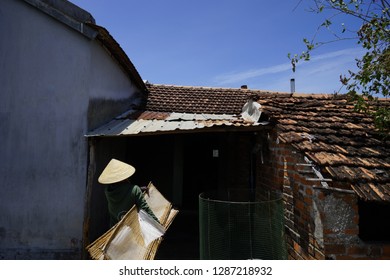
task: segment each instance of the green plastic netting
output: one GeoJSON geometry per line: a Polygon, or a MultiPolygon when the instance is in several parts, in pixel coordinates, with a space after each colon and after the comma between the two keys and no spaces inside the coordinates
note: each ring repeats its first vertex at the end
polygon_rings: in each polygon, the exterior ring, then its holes
{"type": "Polygon", "coordinates": [[[249,190],[235,189],[221,192],[207,192],[200,194],[199,199],[200,259],[215,259],[213,260],[224,259],[265,259],[269,260],[286,259],[287,255],[286,245],[284,233],[284,223],[283,202],[280,194],[269,191],[264,191],[251,195],[249,190]]]}

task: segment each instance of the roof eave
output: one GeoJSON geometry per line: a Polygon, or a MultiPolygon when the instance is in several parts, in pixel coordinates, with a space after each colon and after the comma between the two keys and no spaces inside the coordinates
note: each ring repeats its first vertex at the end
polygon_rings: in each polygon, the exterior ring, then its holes
{"type": "Polygon", "coordinates": [[[128,76],[143,93],[147,92],[146,86],[140,75],[127,55],[116,41],[104,27],[96,25],[95,20],[91,14],[79,7],[68,1],[58,0],[22,0],[25,2],[36,8],[58,21],[78,32],[84,36],[92,40],[98,39],[102,44],[125,71],[128,76]]]}
{"type": "Polygon", "coordinates": [[[69,1],[47,0],[22,0],[27,3],[53,18],[85,36],[90,39],[94,39],[98,33],[93,29],[84,23],[95,23],[95,20],[91,14],[70,2],[69,1]]]}
{"type": "Polygon", "coordinates": [[[146,85],[134,65],[119,44],[110,34],[104,27],[97,25],[93,23],[86,23],[86,25],[96,31],[98,32],[96,37],[110,53],[120,65],[124,70],[128,76],[143,93],[145,93],[148,91],[146,85]]]}

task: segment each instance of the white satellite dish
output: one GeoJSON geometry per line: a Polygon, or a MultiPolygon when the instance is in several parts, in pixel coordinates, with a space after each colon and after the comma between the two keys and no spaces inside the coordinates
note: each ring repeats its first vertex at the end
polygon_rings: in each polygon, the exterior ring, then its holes
{"type": "Polygon", "coordinates": [[[261,105],[255,101],[251,99],[249,100],[248,100],[244,106],[243,106],[241,115],[244,120],[250,122],[256,123],[259,121],[261,114],[261,110],[260,112],[261,105]]]}

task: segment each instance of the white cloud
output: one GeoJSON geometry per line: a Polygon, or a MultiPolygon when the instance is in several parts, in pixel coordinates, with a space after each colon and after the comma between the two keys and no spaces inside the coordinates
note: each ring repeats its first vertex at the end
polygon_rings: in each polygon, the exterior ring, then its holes
{"type": "Polygon", "coordinates": [[[254,78],[269,74],[273,74],[283,72],[290,70],[291,70],[291,64],[289,63],[284,63],[286,64],[281,64],[264,68],[255,69],[242,72],[233,73],[220,75],[220,76],[215,77],[215,81],[219,84],[227,84],[236,83],[244,81],[248,79],[254,78]]]}
{"type": "Polygon", "coordinates": [[[306,62],[303,61],[298,63],[296,73],[292,72],[290,63],[277,64],[272,66],[245,71],[225,74],[215,77],[214,81],[221,86],[231,86],[236,87],[240,84],[248,84],[251,88],[255,88],[278,91],[289,91],[290,83],[290,78],[296,78],[296,91],[301,92],[311,92],[332,93],[340,88],[339,78],[340,74],[347,74],[349,69],[356,69],[356,65],[355,58],[361,57],[365,52],[360,48],[349,48],[313,56],[311,60],[306,62]]]}

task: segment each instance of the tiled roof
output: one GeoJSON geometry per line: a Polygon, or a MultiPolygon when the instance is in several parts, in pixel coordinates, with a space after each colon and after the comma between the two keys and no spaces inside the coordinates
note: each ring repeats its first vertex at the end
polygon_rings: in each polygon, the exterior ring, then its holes
{"type": "MultiPolygon", "coordinates": [[[[372,117],[355,111],[353,105],[347,101],[346,96],[340,95],[283,95],[264,95],[259,97],[258,101],[271,117],[276,119],[279,133],[279,139],[285,143],[289,143],[297,149],[301,151],[321,169],[322,173],[337,182],[348,182],[360,197],[367,200],[383,200],[390,201],[390,148],[389,143],[382,140],[374,126],[372,117]]],[[[390,101],[383,101],[381,105],[390,107],[390,101]]]]}
{"type": "Polygon", "coordinates": [[[248,94],[246,90],[236,89],[223,89],[219,88],[197,87],[158,85],[147,84],[149,95],[146,106],[146,110],[152,111],[167,112],[198,113],[221,114],[240,114],[243,106],[248,99],[248,94]]]}
{"type": "MultiPolygon", "coordinates": [[[[319,95],[279,93],[245,89],[227,89],[203,87],[190,87],[147,84],[149,95],[146,109],[151,111],[168,112],[225,114],[239,114],[248,98],[253,98],[262,105],[261,110],[275,121],[280,140],[291,145],[300,151],[319,167],[324,177],[331,179],[335,182],[347,182],[360,197],[367,200],[390,201],[390,143],[382,141],[375,128],[372,117],[354,111],[354,107],[344,95],[319,95]]],[[[383,101],[382,105],[390,107],[390,101],[383,101]]]]}

